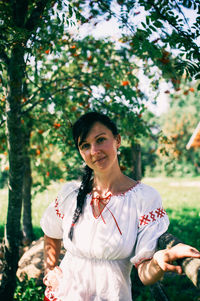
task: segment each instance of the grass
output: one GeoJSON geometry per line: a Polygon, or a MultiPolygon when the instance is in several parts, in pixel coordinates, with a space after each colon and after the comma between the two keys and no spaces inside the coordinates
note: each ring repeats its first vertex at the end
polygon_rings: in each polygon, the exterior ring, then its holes
{"type": "Polygon", "coordinates": [[[163,205],[168,215],[170,220],[170,224],[169,231],[173,234],[178,237],[184,242],[193,245],[200,250],[200,238],[199,234],[200,226],[200,178],[192,179],[185,179],[163,178],[147,178],[143,180],[143,182],[152,186],[157,189],[160,193],[163,201],[163,205]]]}
{"type": "MultiPolygon", "coordinates": [[[[163,201],[163,205],[169,216],[170,222],[169,231],[186,243],[194,246],[198,249],[200,249],[200,234],[199,236],[200,228],[200,178],[179,179],[175,178],[146,178],[141,181],[150,185],[157,189],[160,193],[163,201]]],[[[177,299],[177,295],[179,301],[200,301],[200,293],[186,277],[173,274],[174,275],[164,277],[163,282],[166,292],[170,300],[173,301],[177,299]]],[[[54,200],[63,184],[61,183],[50,185],[49,189],[42,193],[37,195],[33,200],[32,209],[32,217],[34,229],[37,238],[39,238],[42,234],[39,223],[43,212],[50,202],[54,200]]],[[[0,237],[3,237],[3,228],[6,220],[7,200],[7,191],[2,188],[0,195],[0,237]]],[[[138,285],[139,291],[136,288],[135,301],[151,301],[152,299],[149,292],[149,288],[138,285]]]]}

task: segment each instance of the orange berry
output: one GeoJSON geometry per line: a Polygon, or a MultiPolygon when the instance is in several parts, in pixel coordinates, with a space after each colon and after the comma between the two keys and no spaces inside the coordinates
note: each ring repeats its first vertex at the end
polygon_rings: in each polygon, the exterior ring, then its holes
{"type": "Polygon", "coordinates": [[[41,152],[40,149],[36,149],[36,154],[39,155],[40,155],[41,152]]]}
{"type": "Polygon", "coordinates": [[[129,81],[122,81],[122,86],[126,86],[129,85],[129,81]]]}
{"type": "Polygon", "coordinates": [[[45,51],[46,54],[49,54],[50,52],[49,48],[48,50],[45,51]]]}
{"type": "Polygon", "coordinates": [[[194,92],[194,88],[192,86],[189,90],[189,91],[194,92]]]}
{"type": "Polygon", "coordinates": [[[71,109],[72,112],[75,112],[77,108],[75,107],[77,106],[72,106],[71,109]]]}
{"type": "Polygon", "coordinates": [[[48,170],[46,173],[47,178],[48,177],[49,177],[50,174],[48,170]]]}
{"type": "Polygon", "coordinates": [[[54,129],[55,127],[56,129],[60,127],[62,125],[59,123],[54,123],[53,127],[54,125],[54,129]]]}

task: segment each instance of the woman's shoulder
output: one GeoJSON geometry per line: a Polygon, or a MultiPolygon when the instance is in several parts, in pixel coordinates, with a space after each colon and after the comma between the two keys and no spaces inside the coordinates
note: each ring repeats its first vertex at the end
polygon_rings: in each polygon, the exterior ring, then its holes
{"type": "Polygon", "coordinates": [[[66,196],[74,192],[75,193],[77,193],[80,185],[80,182],[76,181],[68,181],[70,182],[66,182],[62,187],[59,193],[60,196],[64,195],[65,196],[66,196]]]}
{"type": "Polygon", "coordinates": [[[133,194],[137,194],[141,195],[145,197],[150,195],[155,196],[159,196],[159,192],[154,188],[151,186],[146,184],[141,181],[136,181],[135,184],[126,191],[125,194],[128,193],[133,194]]]}
{"type": "Polygon", "coordinates": [[[58,194],[55,200],[51,205],[54,209],[57,215],[63,219],[67,212],[70,212],[74,210],[74,207],[76,203],[76,200],[80,183],[76,181],[71,181],[64,184],[58,194]]]}
{"type": "Polygon", "coordinates": [[[160,206],[162,202],[160,194],[155,188],[142,182],[138,182],[131,190],[130,188],[129,195],[130,197],[135,199],[136,206],[137,206],[142,209],[142,208],[145,209],[146,208],[147,210],[153,207],[155,207],[160,206]]]}
{"type": "Polygon", "coordinates": [[[153,187],[149,185],[142,182],[138,183],[140,184],[139,188],[145,198],[147,196],[149,199],[149,196],[156,197],[160,197],[160,193],[153,187]]]}

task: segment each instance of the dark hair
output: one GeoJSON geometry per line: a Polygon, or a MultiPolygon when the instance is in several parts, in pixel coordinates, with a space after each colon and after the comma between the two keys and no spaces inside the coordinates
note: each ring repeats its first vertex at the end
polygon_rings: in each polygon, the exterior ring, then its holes
{"type": "MultiPolygon", "coordinates": [[[[89,132],[93,125],[97,122],[101,123],[109,129],[113,134],[115,136],[118,134],[118,130],[115,124],[108,116],[101,113],[95,112],[90,112],[81,116],[74,124],[72,128],[73,138],[77,149],[79,149],[78,146],[87,136],[89,132]],[[79,138],[80,138],[80,142],[78,143],[79,138]]],[[[90,168],[86,165],[82,178],[82,181],[78,192],[77,199],[77,203],[75,211],[73,216],[72,223],[69,233],[69,237],[72,241],[73,235],[73,230],[74,226],[77,222],[79,217],[83,211],[83,207],[87,193],[91,192],[92,188],[92,169],[90,168]]]]}

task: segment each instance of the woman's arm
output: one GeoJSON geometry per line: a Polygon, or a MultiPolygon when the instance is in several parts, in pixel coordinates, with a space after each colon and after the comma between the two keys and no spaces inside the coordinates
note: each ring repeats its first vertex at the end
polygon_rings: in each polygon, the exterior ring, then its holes
{"type": "Polygon", "coordinates": [[[172,272],[176,272],[180,274],[182,273],[182,271],[181,266],[171,264],[175,260],[187,257],[200,258],[200,252],[196,249],[190,246],[180,243],[175,246],[169,249],[161,250],[156,252],[151,260],[145,261],[141,263],[138,267],[138,274],[140,278],[144,285],[150,285],[156,282],[161,279],[165,272],[169,271],[172,272]]]}
{"type": "Polygon", "coordinates": [[[59,258],[61,247],[61,239],[55,239],[44,235],[44,265],[45,269],[44,273],[45,275],[56,266],[57,266],[59,258]]]}

